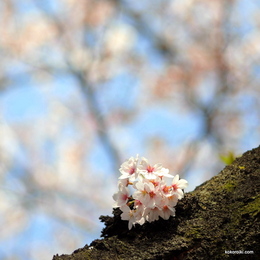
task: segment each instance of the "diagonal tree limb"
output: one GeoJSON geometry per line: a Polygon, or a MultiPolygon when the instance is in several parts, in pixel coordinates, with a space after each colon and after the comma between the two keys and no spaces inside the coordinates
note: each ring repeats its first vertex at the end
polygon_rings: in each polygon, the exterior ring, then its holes
{"type": "Polygon", "coordinates": [[[98,239],[83,248],[77,250],[70,255],[54,256],[52,260],[68,260],[123,259],[149,260],[165,259],[163,260],[184,259],[188,260],[197,259],[259,259],[260,251],[259,245],[260,235],[260,145],[259,147],[245,153],[242,157],[238,158],[230,165],[226,167],[216,176],[199,186],[192,192],[186,194],[185,198],[180,201],[176,208],[176,217],[170,219],[166,221],[161,219],[157,221],[138,226],[129,231],[127,227],[127,222],[120,219],[120,210],[114,210],[114,217],[102,216],[100,218],[106,225],[102,233],[103,239],[98,239]]]}

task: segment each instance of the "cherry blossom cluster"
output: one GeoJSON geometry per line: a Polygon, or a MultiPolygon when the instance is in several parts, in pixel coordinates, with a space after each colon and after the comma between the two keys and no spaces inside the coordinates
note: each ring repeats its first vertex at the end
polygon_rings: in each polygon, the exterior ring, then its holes
{"type": "Polygon", "coordinates": [[[137,154],[136,158],[132,157],[122,164],[119,170],[121,175],[118,182],[118,192],[113,195],[115,202],[114,207],[117,208],[119,207],[122,212],[121,217],[122,220],[128,220],[128,228],[131,229],[133,225],[138,224],[143,225],[146,221],[151,222],[159,219],[160,217],[166,220],[170,218],[170,216],[175,216],[175,207],[179,199],[183,199],[184,194],[182,190],[188,186],[188,182],[183,179],[179,179],[179,175],[174,176],[169,173],[169,169],[163,168],[161,164],[150,165],[147,159],[143,157],[140,160],[137,154]],[[134,191],[132,195],[130,195],[130,190],[134,191]]]}

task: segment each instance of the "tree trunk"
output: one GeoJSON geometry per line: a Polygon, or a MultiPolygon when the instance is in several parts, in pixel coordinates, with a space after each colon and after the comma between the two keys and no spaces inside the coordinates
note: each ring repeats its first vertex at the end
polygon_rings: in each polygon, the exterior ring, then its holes
{"type": "Polygon", "coordinates": [[[54,256],[52,260],[102,260],[155,259],[173,260],[186,259],[260,259],[260,225],[259,221],[260,213],[260,146],[245,153],[242,157],[238,158],[230,165],[225,167],[218,175],[207,181],[185,196],[176,206],[176,217],[172,217],[168,220],[161,219],[151,223],[147,223],[142,226],[137,225],[128,231],[127,222],[120,219],[120,209],[114,210],[114,217],[104,216],[99,217],[106,225],[102,232],[103,239],[94,240],[91,244],[75,251],[70,255],[54,256]]]}

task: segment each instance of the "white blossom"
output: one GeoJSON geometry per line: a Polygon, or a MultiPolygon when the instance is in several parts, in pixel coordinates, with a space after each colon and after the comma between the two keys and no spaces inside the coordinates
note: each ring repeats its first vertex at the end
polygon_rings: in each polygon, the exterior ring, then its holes
{"type": "Polygon", "coordinates": [[[114,207],[120,207],[126,204],[129,198],[129,192],[128,188],[127,188],[123,186],[121,186],[118,192],[113,195],[113,199],[117,202],[114,205],[114,207]]]}
{"type": "Polygon", "coordinates": [[[120,171],[122,175],[118,178],[121,179],[127,179],[134,180],[137,176],[138,172],[137,165],[138,160],[138,156],[137,154],[136,158],[132,157],[128,160],[124,162],[121,166],[119,170],[120,171]]]}
{"type": "Polygon", "coordinates": [[[176,175],[173,180],[171,185],[172,187],[174,192],[177,193],[179,199],[183,198],[184,195],[183,190],[185,188],[188,186],[188,182],[184,179],[180,179],[179,181],[179,175],[176,175]]]}
{"type": "Polygon", "coordinates": [[[151,166],[146,158],[142,157],[141,162],[138,162],[138,154],[136,157],[132,157],[122,164],[119,170],[121,174],[119,178],[118,187],[119,191],[112,196],[115,201],[114,207],[119,207],[122,212],[121,219],[128,221],[128,228],[131,229],[136,224],[143,225],[146,221],[151,222],[161,219],[168,220],[171,216],[175,216],[175,207],[179,199],[182,199],[184,195],[183,189],[187,187],[188,183],[185,179],[179,179],[179,175],[174,176],[169,173],[169,169],[163,168],[160,163],[151,166]],[[172,178],[172,181],[170,185],[167,184],[164,178],[172,178]],[[128,187],[130,184],[134,191],[131,196],[128,187]]]}

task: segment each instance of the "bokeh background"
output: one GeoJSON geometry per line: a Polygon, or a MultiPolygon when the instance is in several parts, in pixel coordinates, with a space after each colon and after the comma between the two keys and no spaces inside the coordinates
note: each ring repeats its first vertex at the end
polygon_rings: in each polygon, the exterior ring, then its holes
{"type": "Polygon", "coordinates": [[[116,192],[119,165],[126,159],[137,154],[147,157],[152,163],[160,162],[174,174],[178,174],[189,181],[188,191],[215,175],[225,166],[218,157],[230,153],[238,155],[260,144],[260,2],[256,0],[166,0],[1,0],[0,5],[0,207],[0,260],[42,260],[51,259],[54,254],[69,253],[99,237],[102,226],[98,219],[100,215],[112,215],[112,194],[116,192]]]}

